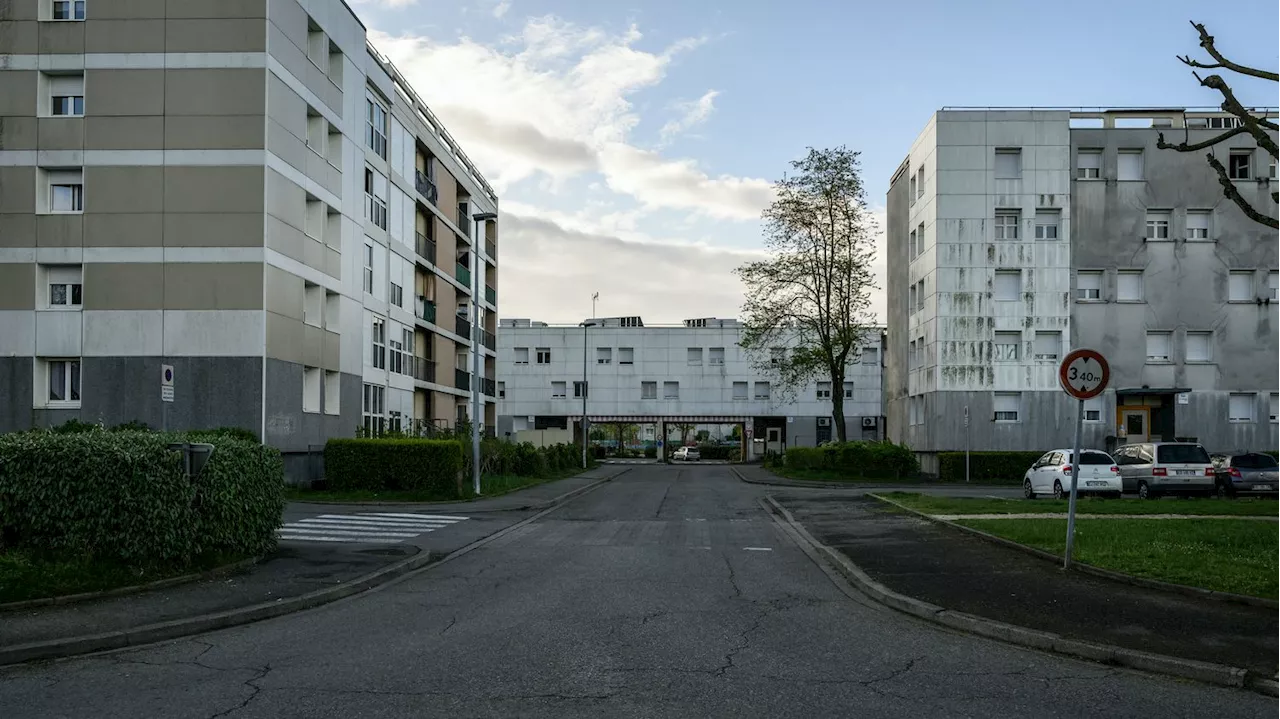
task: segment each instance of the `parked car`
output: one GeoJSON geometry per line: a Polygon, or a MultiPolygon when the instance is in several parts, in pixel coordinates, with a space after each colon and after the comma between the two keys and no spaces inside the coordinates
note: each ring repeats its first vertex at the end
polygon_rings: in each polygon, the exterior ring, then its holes
{"type": "Polygon", "coordinates": [[[1219,497],[1234,497],[1240,494],[1275,494],[1280,488],[1278,477],[1278,467],[1276,458],[1264,453],[1249,452],[1236,454],[1216,454],[1211,457],[1216,473],[1216,486],[1219,497]]]}
{"type": "MultiPolygon", "coordinates": [[[[1073,462],[1071,449],[1059,449],[1048,452],[1035,462],[1025,475],[1023,486],[1025,498],[1032,499],[1040,495],[1050,494],[1056,499],[1070,496],[1070,492],[1073,462]]],[[[1077,485],[1077,496],[1093,494],[1119,498],[1122,492],[1122,485],[1118,467],[1112,457],[1104,452],[1096,450],[1082,450],[1077,485]]]]}
{"type": "Polygon", "coordinates": [[[700,460],[700,452],[697,447],[683,446],[677,449],[673,455],[673,460],[678,461],[696,461],[700,460]]]}
{"type": "Polygon", "coordinates": [[[1124,491],[1137,493],[1140,498],[1149,499],[1168,493],[1212,496],[1216,491],[1216,470],[1207,451],[1199,443],[1179,442],[1147,442],[1122,445],[1112,453],[1119,467],[1124,491]]]}

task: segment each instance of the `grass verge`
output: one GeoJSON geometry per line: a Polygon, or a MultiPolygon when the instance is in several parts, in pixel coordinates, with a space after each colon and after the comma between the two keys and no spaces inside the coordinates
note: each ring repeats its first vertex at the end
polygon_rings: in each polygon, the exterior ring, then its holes
{"type": "MultiPolygon", "coordinates": [[[[424,503],[458,501],[478,498],[469,489],[469,482],[466,496],[459,498],[430,492],[379,490],[353,490],[347,491],[306,489],[295,487],[285,487],[285,498],[292,501],[368,502],[420,502],[424,503]]],[[[579,468],[571,468],[551,473],[542,477],[534,477],[511,475],[484,475],[481,479],[481,497],[491,497],[534,486],[575,476],[584,472],[579,468]]]]}
{"type": "Polygon", "coordinates": [[[901,482],[908,483],[919,482],[913,478],[900,478],[892,473],[877,473],[869,475],[854,474],[833,470],[795,469],[796,468],[778,467],[769,467],[768,470],[781,477],[797,480],[831,482],[866,483],[896,483],[901,482]]]}
{"type": "MultiPolygon", "coordinates": [[[[1251,499],[1225,500],[1198,498],[1163,498],[1156,500],[1124,499],[1104,499],[1092,497],[1078,497],[1077,512],[1081,514],[1167,514],[1241,516],[1276,516],[1280,508],[1280,503],[1272,499],[1251,499]]],[[[880,495],[926,514],[978,514],[1067,513],[1068,500],[1038,499],[1034,500],[1018,499],[944,497],[904,492],[881,492],[880,495]]]]}
{"type": "Polygon", "coordinates": [[[203,557],[188,565],[157,565],[139,568],[83,557],[69,557],[53,554],[13,549],[0,550],[0,603],[5,603],[99,591],[139,585],[179,576],[203,572],[239,561],[247,557],[222,554],[203,557]]]}
{"type": "MultiPolygon", "coordinates": [[[[1276,569],[1278,557],[1277,529],[1274,524],[1247,520],[1174,520],[1077,520],[1075,546],[1077,561],[1130,575],[1213,590],[1276,599],[1277,595],[1276,569]]],[[[961,520],[956,523],[1060,555],[1065,549],[1066,519],[1008,519],[1004,520],[961,520]]]]}

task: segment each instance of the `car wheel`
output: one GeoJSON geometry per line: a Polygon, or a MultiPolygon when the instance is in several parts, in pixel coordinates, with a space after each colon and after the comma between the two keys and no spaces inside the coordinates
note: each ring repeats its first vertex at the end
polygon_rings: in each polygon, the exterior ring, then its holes
{"type": "Polygon", "coordinates": [[[1030,500],[1036,498],[1036,494],[1033,490],[1032,485],[1029,479],[1024,479],[1023,489],[1025,498],[1030,500]]]}
{"type": "Polygon", "coordinates": [[[1147,482],[1143,481],[1138,483],[1138,497],[1141,499],[1155,499],[1157,495],[1155,491],[1151,489],[1147,482]]]}
{"type": "Polygon", "coordinates": [[[1056,480],[1055,479],[1053,487],[1053,495],[1054,499],[1063,499],[1064,493],[1063,488],[1060,481],[1056,480]]]}

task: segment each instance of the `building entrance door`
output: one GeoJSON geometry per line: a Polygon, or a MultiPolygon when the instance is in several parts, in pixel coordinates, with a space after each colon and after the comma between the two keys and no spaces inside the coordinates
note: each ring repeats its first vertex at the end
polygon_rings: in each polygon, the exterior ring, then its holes
{"type": "Polygon", "coordinates": [[[1127,443],[1136,443],[1148,441],[1150,434],[1149,420],[1150,416],[1150,407],[1119,407],[1117,411],[1118,415],[1118,423],[1121,432],[1120,436],[1127,443]]]}

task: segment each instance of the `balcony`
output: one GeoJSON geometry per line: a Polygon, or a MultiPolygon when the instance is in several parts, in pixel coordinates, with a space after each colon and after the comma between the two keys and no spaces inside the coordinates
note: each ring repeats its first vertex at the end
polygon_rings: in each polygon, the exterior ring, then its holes
{"type": "Polygon", "coordinates": [[[494,242],[490,240],[486,240],[485,244],[486,254],[491,258],[496,260],[496,246],[494,242]]]}
{"type": "Polygon", "coordinates": [[[455,270],[455,276],[466,288],[471,289],[471,272],[466,266],[457,262],[455,270]]]}
{"type": "Polygon", "coordinates": [[[484,346],[492,350],[496,350],[496,338],[494,334],[486,330],[482,330],[482,341],[484,346]]]}
{"type": "Polygon", "coordinates": [[[496,383],[493,378],[485,377],[481,381],[482,387],[482,394],[489,397],[496,397],[496,383]]]}
{"type": "Polygon", "coordinates": [[[429,300],[424,296],[418,294],[416,305],[416,317],[432,324],[436,323],[436,307],[434,301],[429,300]]]}
{"type": "Polygon", "coordinates": [[[469,319],[459,315],[455,315],[455,333],[466,339],[470,339],[471,328],[469,319]]]}
{"type": "Polygon", "coordinates": [[[470,391],[471,387],[470,386],[471,375],[464,370],[455,368],[455,387],[460,390],[470,391]]]}
{"type": "Polygon", "coordinates": [[[457,224],[467,238],[472,237],[472,220],[468,215],[463,206],[460,206],[457,216],[457,224]]]}
{"type": "Polygon", "coordinates": [[[485,295],[486,301],[492,305],[496,306],[496,291],[493,287],[486,285],[485,290],[485,295]]]}
{"type": "Polygon", "coordinates": [[[409,357],[409,374],[417,380],[427,382],[435,382],[435,362],[421,357],[409,357]]]}
{"type": "Polygon", "coordinates": [[[415,171],[415,187],[418,193],[430,203],[434,205],[438,203],[438,189],[435,183],[423,173],[420,171],[415,171]]]}
{"type": "Polygon", "coordinates": [[[436,242],[422,233],[416,233],[416,251],[418,255],[423,257],[432,265],[436,264],[436,242]]]}

